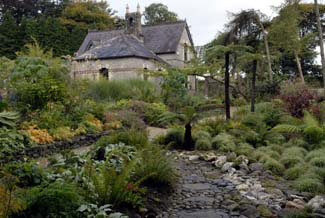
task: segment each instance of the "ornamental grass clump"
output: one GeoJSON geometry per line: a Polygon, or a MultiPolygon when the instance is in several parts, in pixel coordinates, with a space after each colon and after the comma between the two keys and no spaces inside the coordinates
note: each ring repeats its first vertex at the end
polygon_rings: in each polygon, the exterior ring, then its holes
{"type": "Polygon", "coordinates": [[[212,150],[212,146],[211,141],[207,138],[198,138],[200,139],[196,140],[195,144],[195,148],[196,150],[207,151],[212,150]]]}
{"type": "Polygon", "coordinates": [[[309,192],[313,194],[318,194],[323,193],[325,189],[324,185],[319,177],[320,176],[318,176],[314,174],[307,174],[303,175],[295,181],[293,187],[299,191],[302,192],[309,192]]]}
{"type": "Polygon", "coordinates": [[[282,155],[280,160],[283,165],[287,168],[293,167],[294,166],[299,163],[303,163],[304,161],[304,157],[307,152],[305,149],[298,147],[293,147],[285,149],[282,155]]]}
{"type": "Polygon", "coordinates": [[[213,148],[222,152],[231,152],[236,150],[235,138],[231,135],[226,133],[220,133],[212,139],[212,146],[213,148]]]}
{"type": "Polygon", "coordinates": [[[297,164],[294,166],[286,170],[284,174],[284,178],[288,180],[295,180],[297,179],[302,175],[308,170],[309,166],[304,163],[300,164],[297,164]]]}
{"type": "Polygon", "coordinates": [[[285,167],[280,162],[275,159],[269,157],[265,159],[263,165],[266,170],[270,170],[273,173],[280,176],[284,174],[283,173],[285,169],[285,167]]]}

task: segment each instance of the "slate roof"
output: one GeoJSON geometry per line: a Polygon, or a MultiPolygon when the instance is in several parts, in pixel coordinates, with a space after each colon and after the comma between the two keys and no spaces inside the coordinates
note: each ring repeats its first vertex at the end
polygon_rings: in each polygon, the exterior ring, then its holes
{"type": "Polygon", "coordinates": [[[97,45],[87,51],[81,55],[80,55],[75,58],[76,60],[93,59],[110,59],[126,57],[138,57],[148,59],[152,59],[161,62],[166,63],[153,52],[146,47],[143,42],[142,42],[133,35],[129,34],[124,34],[120,33],[122,34],[116,36],[97,45]]]}
{"type": "Polygon", "coordinates": [[[124,29],[119,30],[99,31],[89,32],[78,51],[76,60],[82,60],[86,54],[90,54],[94,51],[99,59],[124,57],[129,56],[137,56],[145,58],[156,59],[158,54],[174,53],[176,52],[182,35],[185,29],[187,31],[193,46],[193,43],[190,32],[186,20],[173,23],[156,25],[152,26],[142,26],[142,31],[144,39],[144,43],[141,42],[134,37],[126,34],[124,29]],[[131,48],[127,48],[127,45],[131,45],[131,48]],[[108,45],[104,44],[108,43],[108,45]]]}

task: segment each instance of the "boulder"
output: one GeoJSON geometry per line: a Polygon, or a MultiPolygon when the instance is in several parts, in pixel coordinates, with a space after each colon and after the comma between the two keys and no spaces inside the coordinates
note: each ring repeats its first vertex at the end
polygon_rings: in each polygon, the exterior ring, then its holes
{"type": "Polygon", "coordinates": [[[190,156],[189,157],[189,161],[194,161],[199,160],[200,157],[197,155],[192,155],[190,156]]]}
{"type": "Polygon", "coordinates": [[[311,199],[308,203],[308,206],[312,207],[315,211],[316,210],[325,206],[325,196],[315,196],[315,197],[311,199]]]}
{"type": "Polygon", "coordinates": [[[250,170],[253,171],[259,171],[259,172],[264,170],[264,168],[262,164],[260,163],[253,163],[249,165],[250,170]]]}
{"type": "Polygon", "coordinates": [[[227,161],[227,157],[225,156],[219,156],[215,162],[214,161],[214,165],[218,168],[221,168],[227,161]]]}
{"type": "Polygon", "coordinates": [[[222,167],[221,171],[224,172],[226,172],[230,170],[234,164],[231,162],[226,162],[222,167]]]}

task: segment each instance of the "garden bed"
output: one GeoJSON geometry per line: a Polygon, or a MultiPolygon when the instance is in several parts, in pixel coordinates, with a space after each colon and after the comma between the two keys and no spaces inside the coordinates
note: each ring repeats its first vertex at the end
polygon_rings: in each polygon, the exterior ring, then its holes
{"type": "Polygon", "coordinates": [[[24,159],[25,157],[36,158],[42,157],[56,153],[68,149],[75,149],[77,148],[89,146],[94,143],[101,137],[109,134],[110,133],[106,131],[101,133],[95,134],[89,134],[81,136],[76,137],[73,139],[69,141],[58,141],[53,143],[41,145],[38,145],[33,147],[25,148],[24,150],[18,151],[11,153],[7,153],[5,157],[6,158],[1,159],[0,162],[2,164],[7,163],[13,161],[18,161],[24,159]]]}

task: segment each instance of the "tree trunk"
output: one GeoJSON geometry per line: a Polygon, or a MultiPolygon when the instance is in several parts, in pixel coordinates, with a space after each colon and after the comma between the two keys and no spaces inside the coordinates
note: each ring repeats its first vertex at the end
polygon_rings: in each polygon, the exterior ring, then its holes
{"type": "Polygon", "coordinates": [[[226,119],[229,120],[231,119],[230,110],[230,93],[229,89],[230,85],[230,76],[229,72],[230,62],[230,52],[227,52],[225,55],[225,103],[226,119]]]}
{"type": "Polygon", "coordinates": [[[195,146],[194,143],[192,136],[192,131],[191,133],[192,127],[190,122],[185,125],[184,143],[184,148],[187,150],[193,150],[195,146]]]}
{"type": "Polygon", "coordinates": [[[322,68],[323,84],[324,89],[325,87],[325,56],[324,47],[323,34],[321,22],[319,9],[319,5],[317,0],[314,0],[315,4],[315,9],[317,22],[317,26],[319,35],[319,42],[321,58],[322,68]]]}
{"type": "Polygon", "coordinates": [[[256,83],[257,67],[257,60],[254,60],[253,63],[252,75],[251,88],[251,112],[255,112],[255,106],[256,90],[256,83]]]}
{"type": "Polygon", "coordinates": [[[257,21],[262,31],[263,35],[265,50],[267,58],[268,68],[269,79],[271,83],[273,83],[273,79],[272,62],[270,52],[268,37],[267,33],[258,15],[257,16],[257,21]]]}
{"type": "Polygon", "coordinates": [[[233,63],[231,72],[232,76],[232,77],[234,80],[236,76],[237,64],[237,56],[235,53],[233,56],[233,63]]]}
{"type": "Polygon", "coordinates": [[[304,76],[302,70],[300,59],[298,54],[296,50],[294,52],[295,59],[297,66],[300,78],[302,83],[305,84],[304,76]]]}

